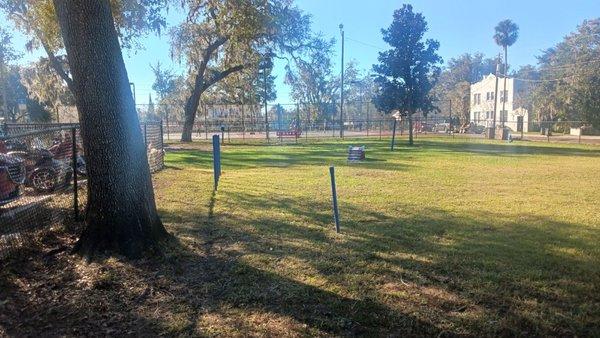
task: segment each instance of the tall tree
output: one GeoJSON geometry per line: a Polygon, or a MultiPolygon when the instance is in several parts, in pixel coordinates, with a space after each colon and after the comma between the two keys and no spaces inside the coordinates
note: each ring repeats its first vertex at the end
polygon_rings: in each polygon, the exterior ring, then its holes
{"type": "Polygon", "coordinates": [[[442,59],[437,53],[439,42],[429,39],[424,41],[424,35],[428,29],[424,16],[420,13],[414,13],[411,5],[406,4],[394,12],[393,21],[389,28],[382,30],[383,40],[393,48],[379,53],[378,59],[380,63],[373,67],[376,76],[375,81],[378,87],[374,102],[378,109],[387,113],[397,110],[409,118],[409,144],[413,146],[413,121],[412,116],[419,111],[426,113],[435,110],[431,91],[437,80],[441,71],[440,66],[442,59]]]}
{"type": "MultiPolygon", "coordinates": [[[[62,79],[56,74],[47,58],[40,58],[40,60],[31,64],[21,70],[22,76],[22,83],[26,86],[30,96],[41,102],[53,112],[52,117],[54,121],[61,122],[60,111],[61,107],[74,105],[74,99],[72,94],[62,79]]],[[[66,59],[62,62],[66,63],[66,59]]]]}
{"type": "Polygon", "coordinates": [[[160,115],[164,118],[168,128],[169,128],[170,118],[172,118],[171,105],[167,103],[166,98],[177,90],[177,78],[171,69],[163,69],[160,62],[157,61],[156,65],[149,65],[154,74],[155,78],[151,88],[158,94],[158,100],[160,115]]]}
{"type": "Polygon", "coordinates": [[[152,89],[158,94],[159,101],[175,90],[176,86],[176,77],[172,71],[168,69],[163,69],[159,61],[154,65],[149,65],[154,74],[155,79],[152,85],[152,89]]]}
{"type": "Polygon", "coordinates": [[[9,109],[8,105],[9,93],[10,88],[8,83],[9,75],[8,77],[11,62],[19,58],[19,54],[14,50],[12,43],[12,35],[7,31],[0,27],[0,116],[4,117],[6,118],[9,114],[9,109]]]}
{"type": "Polygon", "coordinates": [[[514,71],[510,76],[516,79],[514,91],[514,108],[524,108],[528,110],[528,112],[533,112],[533,94],[539,82],[541,74],[535,66],[530,65],[521,66],[517,71],[514,71]]]}
{"type": "Polygon", "coordinates": [[[51,119],[51,115],[45,102],[40,102],[38,98],[30,92],[24,84],[25,82],[22,75],[24,69],[17,65],[11,65],[6,72],[4,82],[4,87],[2,98],[0,105],[4,107],[1,116],[8,122],[17,122],[21,123],[34,122],[47,122],[51,119]],[[22,111],[23,103],[25,109],[22,111]]]}
{"type": "Polygon", "coordinates": [[[143,140],[113,17],[109,0],[53,0],[73,80],[72,86],[78,109],[82,136],[88,164],[88,203],[85,216],[86,227],[76,247],[77,251],[88,257],[99,251],[119,253],[129,257],[137,257],[150,250],[156,250],[161,239],[166,237],[167,233],[157,213],[146,150],[143,140]]]}
{"type": "Polygon", "coordinates": [[[335,105],[336,99],[339,95],[339,85],[336,80],[336,76],[333,69],[333,64],[331,58],[333,53],[334,39],[329,40],[319,37],[315,37],[311,43],[315,48],[309,50],[302,56],[294,59],[292,64],[287,64],[286,71],[285,83],[291,86],[291,96],[295,101],[305,103],[315,108],[312,110],[312,119],[316,122],[323,122],[331,119],[336,110],[335,105]]]}
{"type": "Polygon", "coordinates": [[[600,128],[600,72],[600,18],[587,20],[577,27],[577,31],[570,34],[555,46],[545,51],[538,59],[539,65],[540,79],[533,96],[536,111],[540,120],[546,120],[555,121],[559,119],[572,121],[579,120],[589,125],[600,128]]]}
{"type": "Polygon", "coordinates": [[[181,141],[190,142],[195,118],[202,94],[213,85],[233,74],[249,68],[258,67],[259,61],[272,53],[281,55],[292,52],[303,47],[309,34],[310,18],[304,14],[288,0],[186,0],[182,1],[187,13],[187,20],[171,31],[173,57],[186,60],[192,85],[185,106],[185,121],[181,141]]]}
{"type": "MultiPolygon", "coordinates": [[[[509,65],[508,67],[508,47],[513,45],[517,41],[519,34],[519,27],[515,23],[508,19],[500,22],[495,28],[494,41],[495,39],[496,44],[502,47],[504,52],[503,83],[503,91],[500,97],[502,100],[502,109],[503,113],[506,109],[507,93],[506,89],[509,65]]],[[[505,123],[505,122],[503,118],[502,123],[503,128],[505,123]]]]}

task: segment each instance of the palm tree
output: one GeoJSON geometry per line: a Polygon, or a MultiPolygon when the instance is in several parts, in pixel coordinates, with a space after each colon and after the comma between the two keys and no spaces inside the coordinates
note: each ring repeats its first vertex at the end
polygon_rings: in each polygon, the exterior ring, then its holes
{"type": "MultiPolygon", "coordinates": [[[[503,97],[502,104],[502,112],[506,111],[505,110],[505,106],[507,98],[506,92],[506,88],[508,72],[508,57],[507,53],[508,47],[513,45],[517,41],[519,34],[519,27],[513,22],[509,19],[499,22],[495,28],[495,32],[494,39],[497,45],[501,46],[504,51],[504,59],[503,76],[504,78],[503,93],[501,97],[503,97]]],[[[502,118],[502,127],[504,127],[505,120],[502,118]]]]}

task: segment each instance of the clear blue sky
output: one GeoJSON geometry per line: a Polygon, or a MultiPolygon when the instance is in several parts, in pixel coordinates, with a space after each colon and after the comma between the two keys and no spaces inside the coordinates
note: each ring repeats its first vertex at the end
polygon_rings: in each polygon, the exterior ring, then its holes
{"type": "MultiPolygon", "coordinates": [[[[459,0],[428,0],[406,1],[378,0],[296,0],[297,5],[313,17],[313,31],[321,32],[328,37],[336,37],[338,41],[337,52],[334,59],[339,60],[340,41],[338,24],[344,23],[346,35],[346,60],[356,60],[360,68],[367,70],[376,62],[379,48],[386,48],[381,38],[380,29],[389,26],[393,11],[405,3],[412,3],[415,11],[423,13],[429,24],[428,36],[441,42],[440,53],[445,61],[466,52],[481,52],[488,56],[496,55],[500,50],[494,43],[492,37],[496,23],[506,18],[513,19],[520,27],[520,39],[509,51],[509,61],[513,67],[536,63],[535,56],[540,54],[541,50],[551,47],[572,31],[584,20],[600,16],[600,0],[572,0],[568,2],[553,0],[521,0],[485,1],[459,0]]],[[[176,70],[183,72],[181,66],[169,59],[169,49],[168,36],[157,37],[153,36],[144,39],[145,50],[134,52],[124,52],[130,80],[136,83],[138,103],[147,103],[153,79],[149,64],[158,60],[176,70]]],[[[279,63],[276,67],[278,95],[278,101],[282,103],[289,102],[289,90],[283,83],[283,64],[279,63]]],[[[169,16],[169,23],[174,24],[181,20],[181,13],[171,10],[169,16]]],[[[15,47],[23,48],[25,39],[18,35],[15,41],[15,47]]],[[[27,62],[39,56],[40,52],[32,54],[26,54],[23,62],[27,62]]]]}

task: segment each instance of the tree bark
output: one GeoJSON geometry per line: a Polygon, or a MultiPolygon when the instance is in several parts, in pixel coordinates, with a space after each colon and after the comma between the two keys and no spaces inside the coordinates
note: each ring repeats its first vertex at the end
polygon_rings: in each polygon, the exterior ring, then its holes
{"type": "Polygon", "coordinates": [[[85,216],[86,227],[74,250],[89,258],[97,252],[117,253],[134,258],[159,249],[159,241],[168,236],[157,213],[147,155],[134,104],[129,82],[108,0],[53,0],[56,10],[72,75],[75,100],[78,110],[82,136],[88,167],[88,203],[85,216]]]}

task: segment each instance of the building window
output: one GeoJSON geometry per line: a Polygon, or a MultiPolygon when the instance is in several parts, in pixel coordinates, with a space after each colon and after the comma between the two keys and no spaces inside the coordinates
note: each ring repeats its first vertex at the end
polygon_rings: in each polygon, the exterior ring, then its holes
{"type": "Polygon", "coordinates": [[[504,111],[501,111],[500,121],[503,122],[507,122],[508,112],[506,110],[502,110],[504,111]]]}
{"type": "Polygon", "coordinates": [[[489,119],[490,117],[490,112],[488,112],[490,111],[486,112],[486,119],[489,119]]]}

